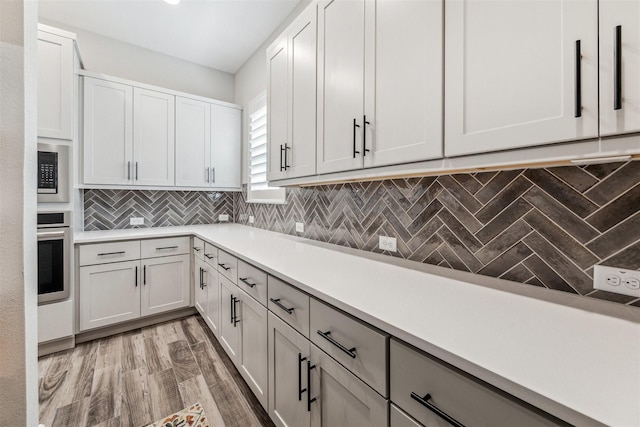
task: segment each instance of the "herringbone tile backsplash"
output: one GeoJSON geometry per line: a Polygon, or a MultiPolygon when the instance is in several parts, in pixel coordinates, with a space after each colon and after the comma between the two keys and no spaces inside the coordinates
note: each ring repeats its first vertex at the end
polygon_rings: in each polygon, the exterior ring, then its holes
{"type": "Polygon", "coordinates": [[[246,203],[245,192],[235,194],[235,222],[247,224],[249,215],[255,216],[255,226],[279,232],[355,248],[378,252],[378,235],[397,236],[398,251],[395,255],[408,259],[447,267],[631,305],[640,306],[639,299],[592,289],[593,265],[601,263],[631,269],[640,269],[640,161],[621,163],[464,174],[444,176],[329,185],[287,190],[287,205],[267,205],[246,203]],[[305,233],[295,233],[295,221],[305,223],[305,233]]]}
{"type": "Polygon", "coordinates": [[[90,189],[84,191],[84,227],[85,231],[133,228],[129,224],[130,217],[143,217],[145,221],[144,227],[154,227],[201,224],[208,224],[217,222],[218,214],[229,214],[229,220],[233,223],[233,213],[234,193],[226,192],[166,191],[108,190],[90,189]]]}

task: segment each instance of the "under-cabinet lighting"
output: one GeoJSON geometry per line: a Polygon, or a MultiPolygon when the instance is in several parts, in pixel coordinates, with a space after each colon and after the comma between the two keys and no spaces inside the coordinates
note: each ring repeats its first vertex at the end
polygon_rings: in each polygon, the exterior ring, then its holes
{"type": "Polygon", "coordinates": [[[569,160],[573,164],[578,164],[583,165],[599,163],[606,163],[626,161],[631,159],[632,155],[624,155],[620,156],[596,157],[575,159],[569,160]]]}
{"type": "Polygon", "coordinates": [[[171,5],[176,5],[180,3],[180,0],[163,0],[167,3],[171,5]]]}

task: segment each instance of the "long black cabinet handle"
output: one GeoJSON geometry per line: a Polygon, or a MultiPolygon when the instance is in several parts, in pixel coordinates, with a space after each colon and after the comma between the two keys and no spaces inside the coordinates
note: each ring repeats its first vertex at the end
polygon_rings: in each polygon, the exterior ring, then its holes
{"type": "Polygon", "coordinates": [[[240,320],[238,318],[237,312],[237,308],[236,304],[241,300],[238,298],[236,298],[232,296],[233,300],[233,324],[235,328],[238,322],[239,324],[240,320]]]}
{"type": "Polygon", "coordinates": [[[283,163],[284,146],[281,143],[280,148],[280,171],[284,171],[285,169],[283,163]]]}
{"type": "Polygon", "coordinates": [[[131,180],[131,163],[129,160],[127,163],[127,180],[131,180]]]}
{"type": "Polygon", "coordinates": [[[201,288],[203,289],[208,285],[205,282],[205,275],[207,272],[208,271],[202,268],[201,269],[201,276],[202,274],[201,283],[201,288]]]}
{"type": "Polygon", "coordinates": [[[285,143],[284,146],[284,168],[285,172],[290,166],[287,162],[287,151],[291,149],[292,148],[288,146],[288,143],[285,143]]]}
{"type": "Polygon", "coordinates": [[[244,277],[246,278],[240,278],[238,279],[247,285],[252,288],[256,286],[256,283],[251,283],[248,281],[248,277],[244,277]]]}
{"type": "Polygon", "coordinates": [[[234,297],[232,294],[230,297],[230,323],[233,324],[234,320],[234,297]]]}
{"type": "Polygon", "coordinates": [[[615,26],[615,36],[614,59],[614,110],[618,110],[622,108],[622,25],[615,26]]]}
{"type": "Polygon", "coordinates": [[[127,252],[125,251],[120,251],[116,252],[112,252],[102,253],[98,253],[97,256],[102,256],[115,255],[124,254],[127,252]]]}
{"type": "Polygon", "coordinates": [[[135,180],[136,180],[140,179],[138,177],[138,162],[135,162],[135,180]]]}
{"type": "Polygon", "coordinates": [[[227,267],[226,264],[222,263],[218,263],[218,265],[226,271],[230,270],[231,268],[232,267],[227,267]]]}
{"type": "Polygon", "coordinates": [[[210,254],[206,254],[205,252],[204,256],[208,259],[211,259],[216,258],[210,254]]]}
{"type": "Polygon", "coordinates": [[[371,123],[366,120],[366,115],[364,115],[363,118],[363,157],[367,155],[365,154],[368,152],[370,152],[370,150],[366,148],[366,126],[371,123]]]}
{"type": "Polygon", "coordinates": [[[203,288],[203,270],[200,266],[199,271],[200,278],[199,281],[200,282],[199,285],[202,290],[203,288]]]}
{"type": "Polygon", "coordinates": [[[144,265],[143,268],[143,285],[146,285],[146,265],[144,265]]]}
{"type": "Polygon", "coordinates": [[[285,306],[281,303],[279,297],[278,299],[270,298],[270,301],[274,303],[277,306],[288,313],[288,314],[292,314],[294,310],[293,306],[292,308],[290,308],[285,306]]]}
{"type": "Polygon", "coordinates": [[[160,247],[156,248],[156,251],[163,250],[176,249],[178,248],[177,244],[176,246],[172,246],[160,247]]]}
{"type": "Polygon", "coordinates": [[[581,97],[581,41],[577,40],[575,43],[575,117],[577,118],[581,117],[582,110],[581,97]]]}
{"type": "Polygon", "coordinates": [[[361,127],[356,123],[356,119],[354,117],[353,122],[353,158],[356,158],[356,154],[360,154],[360,151],[357,151],[356,148],[356,128],[357,128],[361,127]]]}
{"type": "Polygon", "coordinates": [[[135,287],[139,286],[138,285],[138,266],[136,266],[135,269],[135,287]]]}
{"type": "Polygon", "coordinates": [[[459,422],[449,415],[428,401],[431,397],[431,394],[426,394],[423,398],[414,392],[411,392],[411,398],[417,401],[431,411],[452,425],[456,427],[464,427],[464,425],[459,422]]]}
{"type": "Polygon", "coordinates": [[[302,353],[298,353],[298,400],[302,402],[302,393],[306,392],[307,390],[306,388],[302,390],[302,362],[307,360],[307,358],[306,357],[302,357],[302,353]]]}
{"type": "Polygon", "coordinates": [[[317,365],[311,365],[311,361],[307,360],[307,411],[310,412],[311,410],[311,403],[315,402],[317,398],[311,398],[311,370],[317,367],[315,366],[317,365]]]}
{"type": "Polygon", "coordinates": [[[322,330],[317,330],[317,333],[328,341],[335,346],[348,355],[353,358],[357,358],[355,353],[356,349],[355,347],[351,348],[348,348],[337,341],[330,336],[331,332],[330,331],[324,332],[320,331],[322,330]]]}

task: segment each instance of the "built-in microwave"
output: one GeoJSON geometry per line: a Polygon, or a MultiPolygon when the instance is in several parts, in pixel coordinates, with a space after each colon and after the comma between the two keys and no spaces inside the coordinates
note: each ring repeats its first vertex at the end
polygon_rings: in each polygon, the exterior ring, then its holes
{"type": "Polygon", "coordinates": [[[69,172],[70,168],[69,157],[69,145],[38,143],[38,158],[37,201],[41,203],[46,202],[69,202],[70,187],[69,172]]]}

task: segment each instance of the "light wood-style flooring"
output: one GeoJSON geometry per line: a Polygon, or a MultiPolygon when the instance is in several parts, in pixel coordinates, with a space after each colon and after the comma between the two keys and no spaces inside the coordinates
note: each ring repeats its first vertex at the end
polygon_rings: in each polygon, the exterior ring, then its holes
{"type": "Polygon", "coordinates": [[[212,426],[273,426],[271,421],[201,317],[196,315],[81,344],[72,349],[42,357],[39,361],[40,422],[48,426],[101,426],[139,426],[151,423],[197,402],[201,403],[212,426]]]}

